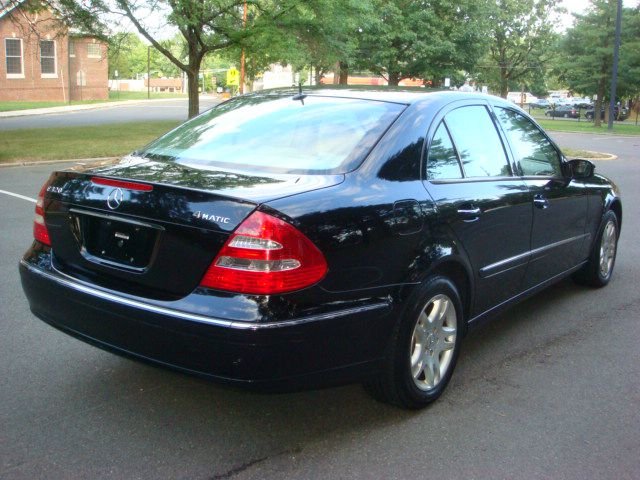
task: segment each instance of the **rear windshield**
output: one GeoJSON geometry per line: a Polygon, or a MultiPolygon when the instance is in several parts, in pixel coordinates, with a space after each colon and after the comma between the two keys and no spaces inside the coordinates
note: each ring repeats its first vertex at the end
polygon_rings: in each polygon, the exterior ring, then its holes
{"type": "Polygon", "coordinates": [[[171,161],[196,168],[209,169],[222,168],[262,170],[283,173],[325,174],[344,173],[355,169],[364,159],[379,138],[406,106],[401,104],[357,99],[326,97],[315,97],[310,95],[301,100],[295,100],[291,97],[258,96],[237,98],[222,104],[187,122],[151,143],[136,154],[155,160],[171,161]]]}

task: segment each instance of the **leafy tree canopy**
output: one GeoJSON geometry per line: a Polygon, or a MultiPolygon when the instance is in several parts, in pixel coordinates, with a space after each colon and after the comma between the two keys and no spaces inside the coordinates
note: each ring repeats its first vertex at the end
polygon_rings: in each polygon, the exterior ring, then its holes
{"type": "Polygon", "coordinates": [[[402,78],[422,78],[440,83],[446,76],[450,77],[460,70],[471,71],[484,48],[485,38],[485,2],[477,0],[464,0],[457,2],[451,2],[447,0],[373,0],[374,15],[362,33],[357,55],[359,67],[381,75],[387,79],[390,85],[397,85],[402,78]]]}

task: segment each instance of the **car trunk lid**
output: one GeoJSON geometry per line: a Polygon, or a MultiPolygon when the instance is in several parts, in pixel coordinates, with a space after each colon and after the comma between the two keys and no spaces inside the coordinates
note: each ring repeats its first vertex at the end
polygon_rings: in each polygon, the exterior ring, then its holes
{"type": "Polygon", "coordinates": [[[206,171],[160,162],[141,161],[133,157],[116,164],[105,164],[95,167],[80,167],[52,174],[45,197],[45,217],[52,245],[54,264],[61,271],[77,278],[115,290],[145,297],[163,299],[181,298],[197,288],[205,272],[233,230],[262,203],[274,199],[339,183],[342,175],[285,175],[224,171],[206,171]]]}

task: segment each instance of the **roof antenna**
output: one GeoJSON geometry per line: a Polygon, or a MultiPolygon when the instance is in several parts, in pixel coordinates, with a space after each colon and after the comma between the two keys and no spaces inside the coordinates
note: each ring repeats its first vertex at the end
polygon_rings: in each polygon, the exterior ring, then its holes
{"type": "Polygon", "coordinates": [[[299,82],[298,89],[298,94],[294,95],[292,99],[296,101],[300,100],[303,106],[304,104],[304,99],[308,96],[302,92],[302,82],[299,82]]]}

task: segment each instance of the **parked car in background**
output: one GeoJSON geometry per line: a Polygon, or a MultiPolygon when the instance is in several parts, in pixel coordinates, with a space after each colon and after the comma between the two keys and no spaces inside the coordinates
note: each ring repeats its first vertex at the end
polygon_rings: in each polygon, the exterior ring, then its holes
{"type": "Polygon", "coordinates": [[[569,97],[554,97],[553,98],[549,98],[549,100],[552,106],[560,106],[571,105],[572,103],[569,97]]]}
{"type": "MultiPolygon", "coordinates": [[[[580,283],[602,288],[611,280],[622,218],[622,203],[616,186],[585,160],[570,160],[524,110],[498,97],[454,92],[418,93],[326,89],[244,95],[222,103],[119,161],[75,167],[53,173],[42,187],[35,207],[34,240],[20,263],[21,280],[33,314],[58,329],[105,350],[212,379],[244,386],[274,388],[311,387],[362,380],[373,397],[407,408],[421,408],[439,397],[451,378],[466,331],[484,319],[571,274],[580,283]]],[[[583,303],[587,296],[580,291],[574,301],[583,303]]]]}
{"type": "Polygon", "coordinates": [[[579,118],[580,116],[579,110],[571,105],[562,105],[560,106],[555,106],[551,108],[545,112],[545,116],[552,117],[575,118],[579,118]]]}
{"type": "MultiPolygon", "coordinates": [[[[620,108],[619,106],[616,106],[614,112],[615,120],[625,120],[629,117],[629,113],[628,109],[624,108],[620,108]]],[[[585,112],[585,118],[589,120],[594,120],[594,113],[595,109],[591,108],[585,112]]],[[[605,116],[605,110],[609,108],[601,108],[600,120],[604,120],[605,116]]]]}
{"type": "Polygon", "coordinates": [[[588,98],[584,98],[574,97],[572,100],[572,105],[577,108],[582,109],[594,108],[593,107],[592,101],[588,98]]]}
{"type": "Polygon", "coordinates": [[[545,109],[550,108],[551,104],[550,103],[547,99],[537,99],[537,100],[530,103],[529,106],[534,108],[538,108],[545,109]]]}

